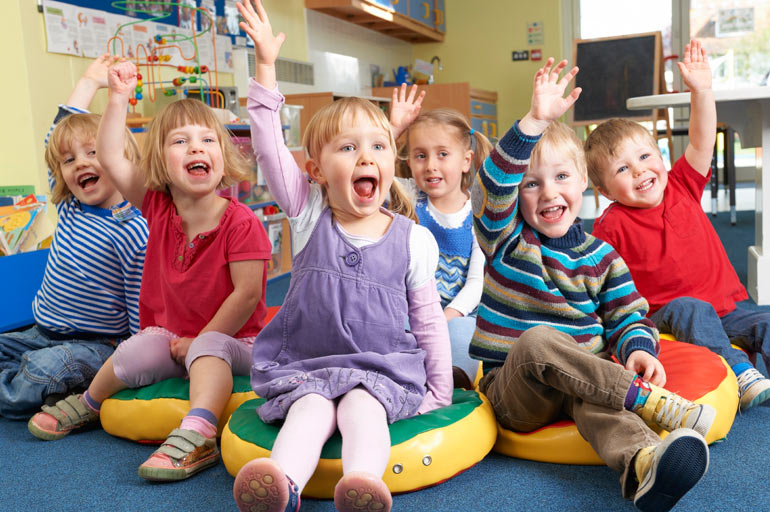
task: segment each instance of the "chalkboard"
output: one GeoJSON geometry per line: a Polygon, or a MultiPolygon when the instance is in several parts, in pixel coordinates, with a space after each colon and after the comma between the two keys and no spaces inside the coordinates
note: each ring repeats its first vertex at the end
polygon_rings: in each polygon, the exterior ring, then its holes
{"type": "Polygon", "coordinates": [[[660,31],[626,36],[596,39],[575,40],[573,47],[573,61],[581,69],[576,78],[575,87],[582,87],[582,93],[572,110],[572,123],[577,126],[597,123],[613,117],[630,118],[640,120],[653,118],[653,111],[626,110],[626,100],[631,97],[644,96],[658,94],[663,63],[660,31]]]}

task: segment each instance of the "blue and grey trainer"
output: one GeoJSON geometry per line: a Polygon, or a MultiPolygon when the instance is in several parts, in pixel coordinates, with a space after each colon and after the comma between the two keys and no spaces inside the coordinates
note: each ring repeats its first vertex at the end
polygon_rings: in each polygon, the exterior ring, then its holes
{"type": "Polygon", "coordinates": [[[738,388],[740,400],[739,406],[741,411],[745,411],[770,399],[770,379],[765,378],[759,371],[754,368],[750,368],[742,372],[737,376],[738,388]]]}
{"type": "MultiPolygon", "coordinates": [[[[636,507],[643,511],[662,512],[670,510],[689,491],[694,487],[707,471],[709,460],[709,450],[704,437],[690,428],[681,428],[672,432],[650,452],[644,455],[651,457],[652,461],[642,461],[647,468],[643,475],[636,475],[640,482],[634,500],[636,507]]],[[[642,456],[642,451],[637,456],[642,456]]]]}

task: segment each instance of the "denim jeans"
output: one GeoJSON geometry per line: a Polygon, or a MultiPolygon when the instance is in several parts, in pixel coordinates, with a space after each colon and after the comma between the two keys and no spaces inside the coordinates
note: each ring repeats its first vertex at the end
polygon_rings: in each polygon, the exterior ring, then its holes
{"type": "Polygon", "coordinates": [[[476,325],[476,315],[475,312],[467,316],[459,317],[450,320],[448,324],[452,356],[452,365],[460,368],[465,371],[471,381],[474,382],[476,375],[479,370],[479,360],[473,359],[469,356],[469,347],[476,325]]]}
{"type": "Polygon", "coordinates": [[[104,362],[114,351],[113,345],[116,340],[112,338],[102,338],[86,340],[71,339],[63,340],[52,339],[35,326],[24,331],[0,333],[0,416],[12,419],[24,419],[38,411],[47,395],[58,393],[64,393],[90,382],[104,362]]]}
{"type": "Polygon", "coordinates": [[[731,347],[731,343],[750,352],[757,352],[761,354],[766,365],[770,362],[770,313],[738,307],[732,312],[720,318],[710,303],[689,297],[681,297],[672,301],[650,316],[661,332],[672,334],[677,340],[705,347],[722,356],[731,367],[739,363],[750,363],[746,353],[731,347]]]}

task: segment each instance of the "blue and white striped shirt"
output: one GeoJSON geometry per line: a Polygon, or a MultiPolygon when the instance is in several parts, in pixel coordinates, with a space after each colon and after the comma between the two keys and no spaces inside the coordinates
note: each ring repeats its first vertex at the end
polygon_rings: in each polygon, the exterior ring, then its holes
{"type": "MultiPolygon", "coordinates": [[[[138,301],[148,233],[147,224],[138,210],[132,207],[135,214],[131,219],[120,221],[113,217],[112,210],[83,204],[72,196],[57,205],[58,223],[48,259],[42,284],[33,302],[33,311],[36,322],[45,328],[63,334],[87,332],[114,335],[139,332],[139,314],[138,301]]],[[[71,113],[84,113],[88,111],[60,105],[59,112],[45,139],[46,146],[50,135],[58,122],[71,113]]],[[[49,168],[49,184],[52,190],[56,181],[49,168]]],[[[127,201],[115,207],[125,206],[127,201]]]]}

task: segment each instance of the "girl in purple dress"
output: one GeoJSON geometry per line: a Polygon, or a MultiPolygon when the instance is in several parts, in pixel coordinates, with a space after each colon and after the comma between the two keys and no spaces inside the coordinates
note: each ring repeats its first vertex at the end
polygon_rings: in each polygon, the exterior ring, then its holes
{"type": "Polygon", "coordinates": [[[248,104],[253,147],[274,199],[291,219],[293,264],[291,286],[281,310],[254,342],[251,378],[255,392],[267,400],[257,411],[264,421],[284,420],[270,457],[252,460],[241,469],[234,483],[234,497],[241,511],[256,508],[271,511],[298,510],[301,491],[315,470],[325,441],[339,428],[343,441],[342,454],[343,476],[335,487],[335,504],[339,510],[359,510],[364,498],[372,509],[390,510],[392,498],[382,479],[390,454],[389,423],[450,404],[452,387],[450,347],[447,328],[434,280],[439,248],[429,231],[405,217],[381,207],[390,190],[391,207],[397,211],[411,208],[394,179],[395,146],[388,119],[373,103],[355,97],[336,101],[318,112],[306,128],[304,144],[308,157],[306,171],[314,183],[310,185],[282,141],[279,111],[284,99],[277,90],[274,63],[285,36],[274,36],[267,16],[259,0],[245,0],[237,5],[245,21],[240,24],[254,41],[258,72],[250,84],[248,104]],[[408,316],[411,332],[403,330],[408,316]]]}

